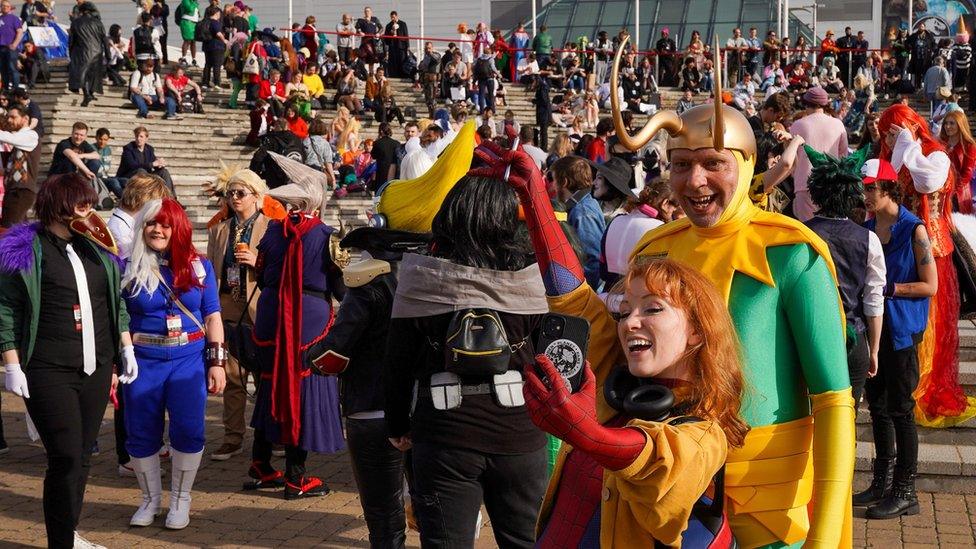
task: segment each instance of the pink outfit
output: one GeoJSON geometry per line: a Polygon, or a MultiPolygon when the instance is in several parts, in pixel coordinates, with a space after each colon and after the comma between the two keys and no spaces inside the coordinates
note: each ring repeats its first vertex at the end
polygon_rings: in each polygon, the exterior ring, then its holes
{"type": "MultiPolygon", "coordinates": [[[[841,120],[821,112],[817,112],[806,116],[794,122],[790,128],[790,134],[802,136],[806,144],[818,151],[840,158],[847,157],[849,149],[847,131],[841,120]]],[[[809,196],[807,182],[812,170],[810,162],[806,154],[798,154],[793,176],[794,180],[795,196],[793,206],[795,217],[802,221],[806,221],[815,216],[816,208],[809,196]]]]}

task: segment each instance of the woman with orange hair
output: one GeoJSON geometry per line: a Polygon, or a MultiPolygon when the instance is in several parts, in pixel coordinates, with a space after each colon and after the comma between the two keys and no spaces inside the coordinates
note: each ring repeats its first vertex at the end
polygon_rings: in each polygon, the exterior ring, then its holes
{"type": "MultiPolygon", "coordinates": [[[[561,374],[546,355],[537,356],[534,368],[526,368],[523,393],[530,417],[539,428],[567,442],[559,453],[538,523],[536,547],[632,547],[641,546],[728,547],[734,540],[723,515],[722,471],[729,448],[742,446],[748,427],[739,414],[743,388],[738,341],[724,299],[704,275],[683,264],[665,259],[632,263],[619,286],[620,302],[609,308],[585,283],[580,262],[557,226],[539,173],[522,150],[510,154],[512,168],[507,179],[521,199],[551,309],[577,315],[589,321],[589,356],[595,358],[591,368],[583,365],[583,383],[575,393],[557,379],[561,374]],[[597,385],[601,385],[603,398],[596,398],[597,385]],[[714,491],[705,496],[714,479],[714,491]]],[[[504,161],[468,174],[502,178],[505,168],[504,161]]]]}
{"type": "Polygon", "coordinates": [[[959,359],[957,322],[960,309],[959,283],[952,256],[954,248],[952,233],[954,229],[951,217],[952,200],[957,178],[945,148],[929,131],[927,123],[919,114],[906,105],[896,104],[883,111],[879,123],[879,132],[883,139],[880,158],[889,161],[896,171],[904,193],[904,206],[924,221],[930,238],[938,275],[938,291],[930,306],[928,326],[919,349],[920,380],[916,392],[916,422],[926,426],[949,427],[976,416],[976,401],[967,398],[958,382],[959,359]]]}
{"type": "Polygon", "coordinates": [[[943,121],[939,139],[946,148],[956,176],[957,183],[953,198],[954,206],[957,211],[966,214],[974,214],[972,191],[971,187],[974,168],[976,168],[976,141],[972,136],[968,119],[963,111],[958,110],[949,112],[943,121]]]}
{"type": "MultiPolygon", "coordinates": [[[[623,295],[617,313],[610,314],[593,293],[585,315],[592,328],[591,338],[608,339],[614,331],[618,344],[592,369],[585,367],[583,386],[572,395],[563,383],[544,385],[539,376],[527,368],[525,395],[531,418],[540,428],[566,441],[557,463],[540,516],[537,547],[627,546],[638,540],[670,546],[722,547],[732,536],[722,518],[720,483],[710,497],[702,497],[724,465],[728,448],[741,446],[748,427],[739,415],[743,385],[737,341],[729,313],[720,294],[702,274],[678,262],[664,259],[634,264],[617,288],[623,295]],[[605,376],[602,393],[610,409],[597,412],[594,370],[605,376]]],[[[545,354],[537,357],[537,369],[553,380],[559,374],[545,354]]]]}

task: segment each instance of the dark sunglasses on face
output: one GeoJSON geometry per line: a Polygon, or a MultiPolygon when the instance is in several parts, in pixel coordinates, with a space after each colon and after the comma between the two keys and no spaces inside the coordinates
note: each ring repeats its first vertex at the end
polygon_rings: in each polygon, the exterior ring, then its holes
{"type": "Polygon", "coordinates": [[[237,189],[233,189],[235,190],[230,190],[226,193],[229,198],[234,199],[242,199],[246,196],[253,194],[255,194],[248,191],[237,189]]]}

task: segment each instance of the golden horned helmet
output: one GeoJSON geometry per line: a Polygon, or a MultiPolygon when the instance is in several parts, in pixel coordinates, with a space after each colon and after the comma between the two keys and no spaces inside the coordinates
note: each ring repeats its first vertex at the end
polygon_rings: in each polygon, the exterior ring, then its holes
{"type": "Polygon", "coordinates": [[[726,148],[740,151],[747,160],[756,156],[756,143],[753,131],[746,117],[738,110],[725,105],[722,100],[722,69],[718,39],[716,35],[714,50],[714,103],[695,106],[679,116],[672,111],[660,111],[651,117],[637,134],[632,136],[625,126],[621,115],[620,100],[617,93],[620,60],[630,37],[624,37],[615,55],[611,71],[611,107],[616,134],[620,144],[632,151],[636,151],[650,141],[659,130],[666,130],[670,136],[667,147],[668,153],[675,149],[700,149],[710,147],[720,151],[726,148]]]}

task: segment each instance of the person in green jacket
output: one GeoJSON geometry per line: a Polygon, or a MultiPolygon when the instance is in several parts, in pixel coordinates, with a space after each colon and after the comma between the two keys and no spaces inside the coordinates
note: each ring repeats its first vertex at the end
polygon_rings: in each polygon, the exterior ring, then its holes
{"type": "Polygon", "coordinates": [[[540,32],[535,36],[532,42],[532,48],[536,54],[536,59],[540,69],[544,70],[548,68],[550,64],[553,47],[553,41],[551,36],[548,32],[548,27],[542,24],[539,29],[540,32]]]}
{"type": "Polygon", "coordinates": [[[91,207],[99,199],[87,179],[76,173],[49,177],[38,190],[34,209],[39,222],[13,226],[0,241],[0,346],[5,374],[5,389],[23,398],[48,455],[43,492],[43,508],[49,547],[62,548],[90,546],[77,532],[90,464],[90,457],[110,394],[116,382],[131,383],[139,374],[128,326],[129,318],[120,294],[120,271],[114,238],[91,207]],[[122,375],[116,379],[114,366],[119,363],[122,375]]]}

